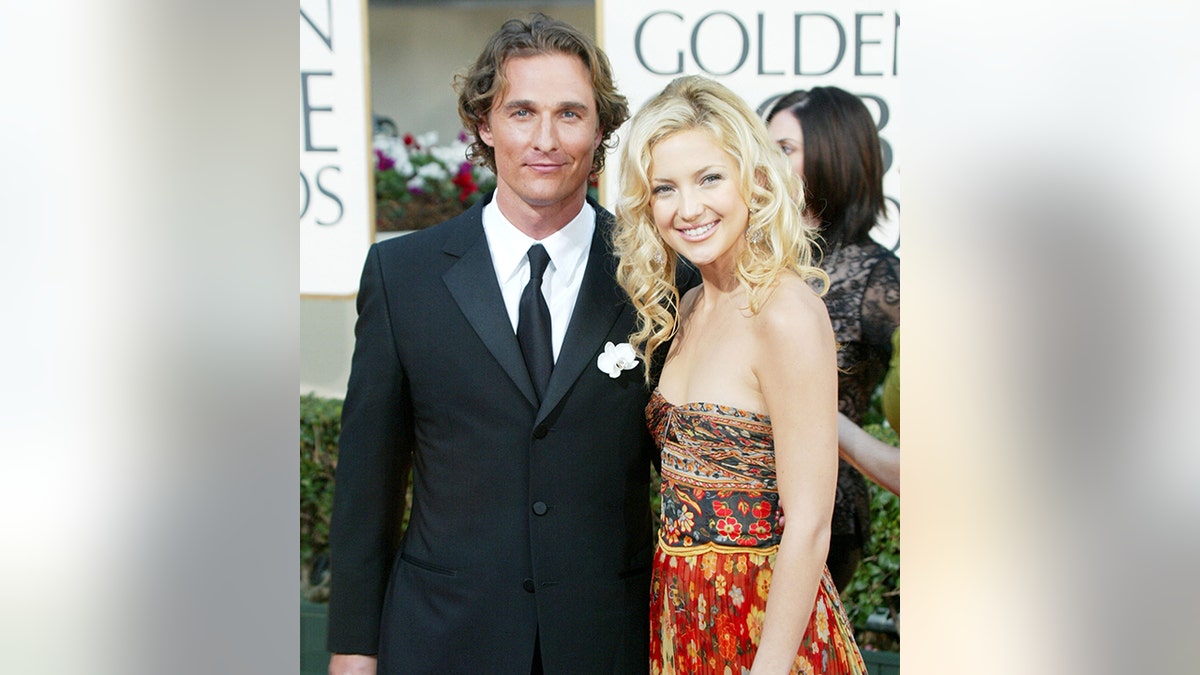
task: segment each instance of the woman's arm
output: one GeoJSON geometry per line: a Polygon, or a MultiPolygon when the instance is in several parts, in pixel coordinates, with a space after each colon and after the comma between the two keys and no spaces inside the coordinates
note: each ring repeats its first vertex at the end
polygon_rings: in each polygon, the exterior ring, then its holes
{"type": "Polygon", "coordinates": [[[873,481],[895,494],[899,496],[900,482],[900,448],[892,446],[876,438],[861,428],[843,414],[838,413],[838,442],[840,454],[853,466],[873,481]]]}
{"type": "Polygon", "coordinates": [[[790,672],[812,613],[828,549],[837,473],[837,388],[835,340],[824,303],[801,284],[782,285],[756,318],[755,372],[772,422],[780,504],[787,521],[775,561],[765,613],[762,636],[750,674],[761,675],[790,672]]]}

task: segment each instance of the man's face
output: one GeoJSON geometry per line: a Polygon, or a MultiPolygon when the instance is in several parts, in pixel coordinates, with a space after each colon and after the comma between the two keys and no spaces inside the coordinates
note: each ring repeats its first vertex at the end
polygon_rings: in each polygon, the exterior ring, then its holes
{"type": "Polygon", "coordinates": [[[495,150],[498,203],[510,219],[530,210],[538,213],[558,207],[581,208],[593,157],[601,138],[594,93],[585,64],[575,55],[552,53],[510,59],[505,66],[506,88],[496,100],[486,122],[479,127],[480,138],[495,150]]]}

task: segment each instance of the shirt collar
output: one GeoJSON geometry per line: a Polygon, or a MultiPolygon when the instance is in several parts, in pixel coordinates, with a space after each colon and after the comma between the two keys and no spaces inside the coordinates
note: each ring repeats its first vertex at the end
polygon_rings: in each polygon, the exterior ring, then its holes
{"type": "Polygon", "coordinates": [[[571,281],[574,273],[581,272],[580,260],[590,249],[595,227],[595,211],[586,201],[578,214],[561,229],[540,241],[533,239],[519,230],[501,213],[496,200],[492,199],[483,209],[482,222],[495,268],[502,284],[510,280],[526,267],[528,248],[539,242],[545,247],[556,275],[568,275],[563,277],[558,277],[556,283],[567,283],[571,281]]]}

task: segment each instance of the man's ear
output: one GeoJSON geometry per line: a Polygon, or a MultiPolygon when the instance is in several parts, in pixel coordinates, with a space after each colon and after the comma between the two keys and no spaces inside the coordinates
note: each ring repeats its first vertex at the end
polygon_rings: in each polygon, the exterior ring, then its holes
{"type": "Polygon", "coordinates": [[[490,125],[487,119],[481,121],[478,127],[478,135],[480,140],[490,147],[494,147],[494,139],[490,129],[490,125]]]}

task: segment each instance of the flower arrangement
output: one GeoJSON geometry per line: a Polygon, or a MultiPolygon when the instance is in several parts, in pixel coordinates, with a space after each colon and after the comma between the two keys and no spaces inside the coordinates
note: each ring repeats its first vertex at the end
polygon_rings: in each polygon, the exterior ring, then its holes
{"type": "Polygon", "coordinates": [[[460,131],[454,142],[439,146],[437,132],[428,132],[417,136],[406,134],[402,137],[385,133],[376,134],[373,144],[376,160],[375,173],[376,231],[390,231],[423,229],[453,217],[475,203],[487,192],[495,188],[496,182],[493,172],[485,167],[474,165],[466,159],[468,135],[460,131]]]}

